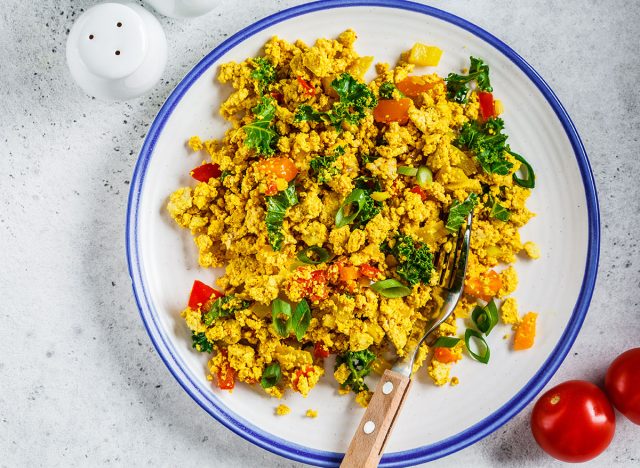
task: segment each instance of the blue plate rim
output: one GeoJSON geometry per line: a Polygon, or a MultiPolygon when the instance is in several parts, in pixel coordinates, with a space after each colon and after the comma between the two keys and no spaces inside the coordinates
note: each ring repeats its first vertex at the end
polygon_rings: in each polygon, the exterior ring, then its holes
{"type": "Polygon", "coordinates": [[[557,97],[538,73],[521,57],[503,42],[483,29],[455,15],[433,7],[403,0],[320,0],[287,9],[264,18],[243,29],[223,42],[200,61],[175,88],[156,116],[143,143],[132,177],[127,207],[125,241],[128,266],[135,298],[143,323],[161,358],[171,373],[189,395],[206,411],[226,427],[247,440],[276,454],[304,463],[321,466],[337,466],[344,454],[318,450],[292,443],[261,430],[227,409],[216,396],[207,391],[190,376],[184,363],[163,331],[145,285],[143,270],[138,248],[138,212],[146,170],[158,137],[177,103],[200,75],[229,50],[261,30],[288,19],[321,10],[359,6],[392,8],[412,11],[444,20],[470,32],[500,51],[525,73],[543,95],[558,117],[573,148],[583,181],[587,204],[589,238],[584,278],[574,310],[565,331],[554,349],[540,369],[516,395],[491,415],[460,433],[436,443],[406,451],[384,454],[380,467],[406,466],[430,461],[458,451],[490,434],[508,421],[524,408],[540,391],[554,374],[566,356],[576,338],[586,315],[596,280],[600,248],[600,219],[597,193],[593,176],[584,146],[571,119],[557,97]]]}

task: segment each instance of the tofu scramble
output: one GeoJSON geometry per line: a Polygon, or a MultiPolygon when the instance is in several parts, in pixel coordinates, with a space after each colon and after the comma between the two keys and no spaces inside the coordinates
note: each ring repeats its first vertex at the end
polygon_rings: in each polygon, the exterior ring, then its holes
{"type": "MultiPolygon", "coordinates": [[[[498,320],[497,305],[517,288],[517,274],[512,265],[518,254],[539,257],[539,250],[533,242],[522,243],[518,231],[534,215],[524,206],[535,181],[532,167],[506,144],[500,102],[493,98],[488,65],[473,56],[467,74],[414,74],[415,65],[436,66],[442,52],[436,47],[417,43],[392,66],[384,63],[375,64],[376,79],[367,84],[363,79],[375,58],[358,55],[354,47],[356,33],[349,29],[334,39],[318,39],[313,46],[274,37],[264,45],[264,56],[221,65],[217,81],[234,89],[218,111],[231,124],[222,139],[190,138],[188,147],[208,160],[190,173],[198,184],[178,189],[170,197],[167,208],[175,222],[193,234],[201,267],[226,267],[215,289],[196,280],[187,306],[181,314],[192,333],[194,350],[211,354],[208,377],[222,389],[232,389],[237,381],[260,385],[266,393],[279,398],[289,389],[306,396],[325,372],[324,359],[336,354],[333,376],[341,393],[356,393],[356,400],[365,407],[371,395],[364,378],[372,371],[380,374],[391,365],[384,357],[388,349],[401,358],[418,343],[425,325],[441,305],[434,253],[452,251],[456,233],[471,209],[475,212],[465,292],[453,315],[439,327],[434,346],[421,345],[414,371],[424,367],[436,385],[459,382],[450,376],[451,367],[465,355],[485,363],[481,349],[489,344],[484,340],[498,320]],[[464,322],[468,333],[458,329],[458,322],[464,322]]],[[[509,298],[500,314],[503,323],[514,326],[514,349],[526,349],[533,344],[536,313],[529,312],[522,334],[516,300],[509,298]]]]}

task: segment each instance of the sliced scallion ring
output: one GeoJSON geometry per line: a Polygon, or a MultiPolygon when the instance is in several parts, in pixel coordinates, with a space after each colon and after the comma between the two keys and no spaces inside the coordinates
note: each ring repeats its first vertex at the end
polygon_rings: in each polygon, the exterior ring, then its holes
{"type": "Polygon", "coordinates": [[[310,246],[297,253],[297,259],[301,262],[306,264],[317,265],[323,263],[327,261],[332,257],[329,251],[319,246],[310,246]],[[312,253],[312,257],[308,256],[312,253]]]}
{"type": "Polygon", "coordinates": [[[421,167],[417,170],[416,179],[418,185],[423,188],[429,185],[433,182],[433,174],[431,170],[425,166],[419,166],[421,167]]]}
{"type": "Polygon", "coordinates": [[[518,177],[515,172],[512,177],[513,177],[514,182],[523,187],[531,189],[535,187],[535,174],[533,169],[531,165],[520,155],[514,152],[510,152],[511,155],[523,165],[526,169],[526,174],[524,179],[518,177]]]}
{"type": "Polygon", "coordinates": [[[417,175],[418,169],[413,167],[407,166],[401,166],[397,168],[397,173],[401,174],[402,175],[409,176],[413,177],[417,175]]]}
{"type": "Polygon", "coordinates": [[[284,337],[288,337],[290,332],[290,320],[292,312],[291,305],[283,300],[278,298],[276,298],[272,303],[272,319],[273,325],[278,334],[284,337]],[[283,315],[286,319],[282,319],[283,315]]]}
{"type": "Polygon", "coordinates": [[[476,306],[472,313],[472,320],[478,329],[483,333],[488,336],[491,331],[498,322],[498,309],[493,299],[484,307],[476,306]]]}
{"type": "Polygon", "coordinates": [[[336,227],[340,228],[353,222],[361,211],[366,201],[367,193],[362,189],[354,189],[346,199],[345,199],[337,213],[335,219],[336,227]],[[352,205],[357,205],[357,209],[353,210],[352,205]],[[350,208],[352,209],[352,213],[347,214],[350,208]]]}
{"type": "Polygon", "coordinates": [[[385,279],[371,284],[370,288],[384,297],[389,298],[395,298],[404,297],[411,294],[411,289],[406,286],[400,282],[394,279],[385,279]]]}
{"type": "Polygon", "coordinates": [[[482,336],[478,331],[469,328],[465,332],[465,343],[467,350],[472,358],[477,361],[486,364],[488,363],[490,356],[490,350],[488,345],[482,336]],[[478,347],[482,354],[478,354],[471,349],[471,341],[473,337],[478,345],[478,347]]]}
{"type": "Polygon", "coordinates": [[[438,347],[447,348],[452,348],[456,346],[460,341],[460,338],[454,337],[441,336],[433,343],[432,347],[434,348],[438,347]]]}

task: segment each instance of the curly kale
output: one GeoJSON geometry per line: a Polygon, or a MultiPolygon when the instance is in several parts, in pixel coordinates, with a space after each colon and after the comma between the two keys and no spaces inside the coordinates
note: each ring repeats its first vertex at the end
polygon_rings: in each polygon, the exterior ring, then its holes
{"type": "Polygon", "coordinates": [[[468,85],[471,81],[476,81],[478,88],[483,91],[492,92],[493,89],[490,83],[489,72],[489,66],[481,59],[470,56],[470,65],[468,75],[462,75],[451,73],[445,79],[447,87],[447,96],[449,100],[461,103],[466,103],[470,89],[468,85]]]}
{"type": "Polygon", "coordinates": [[[434,268],[433,261],[433,256],[428,246],[420,242],[414,242],[411,236],[398,233],[395,238],[395,244],[391,247],[385,246],[385,249],[395,257],[398,263],[396,269],[396,273],[412,287],[420,282],[428,284],[434,268]]]}
{"type": "Polygon", "coordinates": [[[192,331],[192,348],[200,352],[207,352],[212,353],[212,343],[208,341],[204,332],[196,333],[192,331]]]}
{"type": "Polygon", "coordinates": [[[375,354],[367,349],[360,351],[349,351],[341,355],[337,355],[335,369],[345,363],[350,372],[349,376],[341,385],[342,388],[347,388],[357,393],[363,390],[369,390],[363,379],[371,372],[371,366],[376,357],[375,354]]]}
{"type": "Polygon", "coordinates": [[[501,118],[488,118],[483,124],[476,121],[466,122],[461,128],[459,136],[453,143],[458,147],[465,148],[472,151],[484,171],[488,173],[494,173],[500,175],[505,175],[509,173],[514,164],[506,158],[506,153],[510,153],[510,148],[506,141],[508,137],[502,131],[504,127],[504,122],[501,118]]]}
{"type": "Polygon", "coordinates": [[[203,321],[205,325],[209,326],[216,320],[219,318],[224,318],[232,316],[238,311],[247,309],[250,305],[250,301],[241,300],[232,295],[227,295],[218,298],[212,303],[208,311],[203,316],[203,321]]]}
{"type": "Polygon", "coordinates": [[[310,160],[310,167],[318,182],[319,183],[325,183],[331,180],[331,178],[339,173],[338,167],[333,166],[339,156],[343,155],[345,150],[343,146],[337,146],[331,155],[319,156],[310,160]]]}
{"type": "Polygon", "coordinates": [[[343,123],[358,124],[366,114],[367,109],[373,109],[377,104],[377,99],[373,93],[366,84],[359,82],[349,74],[343,73],[340,77],[333,80],[331,86],[337,93],[339,97],[339,101],[334,103],[331,109],[327,111],[320,111],[314,110],[310,105],[301,105],[298,109],[294,118],[294,122],[312,121],[313,122],[323,122],[332,126],[337,129],[341,128],[343,123]]]}
{"type": "Polygon", "coordinates": [[[276,112],[276,104],[274,99],[266,96],[262,96],[259,103],[251,110],[256,118],[253,122],[242,127],[246,135],[244,142],[245,145],[256,150],[258,154],[269,156],[274,154],[278,136],[272,125],[273,120],[276,112]]]}
{"type": "Polygon", "coordinates": [[[273,65],[264,57],[258,57],[253,60],[256,67],[250,74],[251,78],[257,81],[260,93],[264,93],[272,83],[276,81],[276,71],[273,65]]]}

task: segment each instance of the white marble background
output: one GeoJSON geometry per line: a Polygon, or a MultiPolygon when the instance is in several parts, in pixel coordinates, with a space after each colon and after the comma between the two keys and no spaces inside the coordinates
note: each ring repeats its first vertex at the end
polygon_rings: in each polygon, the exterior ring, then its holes
{"type": "MultiPolygon", "coordinates": [[[[300,466],[259,449],[222,427],[198,407],[172,378],[154,350],[138,316],[127,273],[124,246],[125,204],[136,154],[150,122],[169,92],[199,59],[222,40],[255,20],[302,1],[221,0],[214,13],[188,22],[160,18],[169,41],[169,64],[163,79],[149,95],[126,103],[105,103],[87,97],[70,79],[64,59],[65,40],[73,21],[93,0],[2,0],[0,20],[0,466],[270,466],[300,466]]],[[[599,190],[602,215],[602,251],[598,281],[590,312],[574,347],[550,385],[575,377],[600,382],[610,360],[622,350],[640,345],[640,249],[637,232],[640,225],[640,123],[639,60],[640,2],[631,0],[507,1],[437,0],[428,3],[467,18],[506,41],[541,73],[558,95],[573,118],[590,156],[599,190]]],[[[528,428],[529,408],[484,440],[431,466],[559,466],[536,446],[528,428]]],[[[640,428],[619,417],[615,439],[609,449],[589,466],[640,466],[640,428]]]]}

